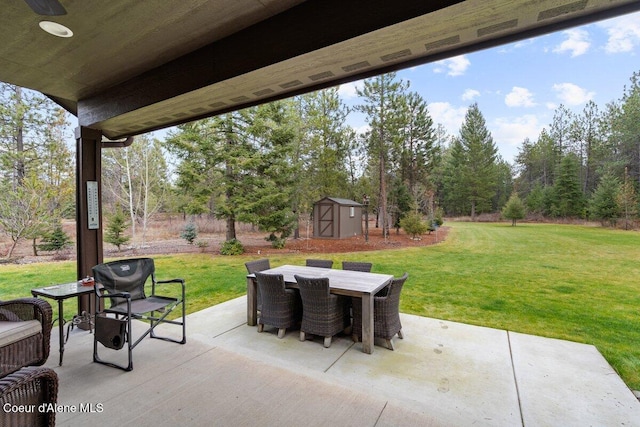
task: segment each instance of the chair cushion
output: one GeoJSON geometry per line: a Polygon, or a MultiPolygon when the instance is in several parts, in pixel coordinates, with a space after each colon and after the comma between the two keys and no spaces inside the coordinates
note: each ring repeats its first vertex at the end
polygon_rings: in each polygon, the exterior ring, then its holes
{"type": "Polygon", "coordinates": [[[7,321],[0,321],[0,347],[8,345],[42,332],[42,324],[37,320],[30,320],[26,321],[21,321],[17,322],[7,321]]]}

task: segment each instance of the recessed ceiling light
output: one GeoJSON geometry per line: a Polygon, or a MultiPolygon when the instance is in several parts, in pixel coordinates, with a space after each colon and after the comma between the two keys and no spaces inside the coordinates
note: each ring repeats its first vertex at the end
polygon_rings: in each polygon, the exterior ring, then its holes
{"type": "Polygon", "coordinates": [[[38,24],[43,30],[55,36],[60,37],[68,38],[73,36],[73,32],[68,28],[58,23],[49,21],[42,21],[38,24]]]}

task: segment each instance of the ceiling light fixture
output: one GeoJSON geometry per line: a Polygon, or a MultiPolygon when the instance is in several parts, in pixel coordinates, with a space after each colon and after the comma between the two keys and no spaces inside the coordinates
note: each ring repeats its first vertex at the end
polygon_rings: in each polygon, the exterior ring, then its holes
{"type": "Polygon", "coordinates": [[[48,33],[58,37],[68,38],[73,36],[73,32],[68,28],[58,23],[50,21],[42,21],[38,23],[42,29],[48,33]]]}

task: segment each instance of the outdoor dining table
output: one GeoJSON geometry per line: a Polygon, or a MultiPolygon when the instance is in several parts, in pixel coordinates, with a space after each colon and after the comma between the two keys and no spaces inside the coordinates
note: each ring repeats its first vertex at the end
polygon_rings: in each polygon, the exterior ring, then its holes
{"type": "MultiPolygon", "coordinates": [[[[309,277],[329,277],[330,292],[335,294],[361,298],[362,304],[362,351],[369,354],[373,353],[374,339],[374,320],[373,313],[374,295],[392,281],[393,275],[345,270],[289,265],[288,264],[262,271],[267,274],[282,274],[287,287],[298,288],[294,275],[309,277]]],[[[254,326],[257,322],[257,286],[254,274],[248,274],[247,279],[247,325],[254,326]]]]}

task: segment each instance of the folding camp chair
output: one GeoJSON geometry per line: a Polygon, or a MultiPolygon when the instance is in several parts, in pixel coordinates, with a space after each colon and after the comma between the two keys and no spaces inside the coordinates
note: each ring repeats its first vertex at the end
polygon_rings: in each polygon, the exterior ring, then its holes
{"type": "Polygon", "coordinates": [[[128,371],[133,370],[132,351],[148,334],[151,338],[157,338],[182,344],[186,343],[185,300],[185,284],[183,279],[156,281],[154,262],[150,257],[115,261],[97,265],[92,269],[95,280],[95,287],[97,299],[96,307],[93,361],[128,371]],[[98,342],[106,347],[117,350],[127,345],[128,355],[128,366],[100,360],[98,353],[98,342]],[[182,325],[182,340],[159,336],[154,333],[155,327],[162,323],[182,325]],[[156,285],[169,283],[181,283],[181,297],[160,296],[156,294],[156,285]],[[150,327],[134,342],[132,335],[132,323],[133,319],[148,321],[150,327]],[[166,317],[180,305],[182,310],[182,320],[170,320],[166,317]],[[147,296],[145,292],[145,284],[151,276],[151,295],[147,296]],[[101,304],[103,299],[110,299],[110,307],[106,308],[106,304],[101,304]]]}

